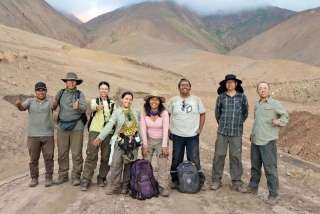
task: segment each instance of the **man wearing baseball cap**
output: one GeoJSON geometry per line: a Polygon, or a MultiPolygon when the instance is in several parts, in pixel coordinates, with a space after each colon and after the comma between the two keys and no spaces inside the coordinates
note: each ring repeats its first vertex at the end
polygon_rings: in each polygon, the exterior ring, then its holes
{"type": "Polygon", "coordinates": [[[38,185],[39,169],[39,160],[41,152],[42,151],[45,164],[46,173],[45,174],[45,186],[48,187],[53,185],[52,178],[54,166],[54,136],[53,113],[52,115],[53,107],[53,102],[46,97],[47,89],[46,84],[42,82],[35,83],[35,97],[26,99],[23,103],[19,95],[16,100],[16,106],[20,111],[24,111],[28,110],[29,115],[28,122],[28,138],[27,143],[30,157],[30,161],[29,165],[30,169],[31,181],[29,185],[30,187],[34,187],[38,185]]]}

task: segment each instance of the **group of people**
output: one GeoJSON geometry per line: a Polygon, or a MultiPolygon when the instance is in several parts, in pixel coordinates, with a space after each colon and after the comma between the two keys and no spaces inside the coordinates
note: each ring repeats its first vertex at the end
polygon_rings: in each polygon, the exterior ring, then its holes
{"type": "MultiPolygon", "coordinates": [[[[42,150],[46,170],[45,179],[45,186],[58,185],[69,181],[69,154],[71,149],[73,165],[71,176],[71,184],[86,192],[91,184],[100,151],[100,166],[97,178],[97,185],[101,187],[107,186],[106,194],[127,194],[129,190],[130,174],[130,166],[138,157],[140,147],[143,158],[151,161],[155,156],[157,164],[160,195],[166,197],[170,195],[170,190],[178,186],[177,166],[184,161],[185,150],[187,160],[194,163],[198,171],[201,187],[205,181],[205,176],[201,168],[199,146],[199,138],[205,123],[205,108],[200,98],[191,94],[191,82],[183,77],[178,84],[179,95],[171,98],[166,105],[166,99],[155,91],[144,98],[145,103],[141,112],[135,111],[132,106],[134,95],[129,91],[123,92],[119,106],[109,97],[110,86],[108,82],[103,81],[98,84],[99,96],[90,101],[91,114],[88,121],[86,113],[88,107],[83,92],[76,87],[83,82],[75,73],[70,72],[62,79],[65,83],[66,87],[58,92],[53,100],[47,97],[47,87],[45,83],[39,82],[35,84],[35,97],[22,102],[18,97],[16,101],[16,107],[21,111],[29,110],[28,133],[28,147],[30,158],[30,173],[31,177],[30,188],[38,185],[39,170],[38,161],[42,150]],[[58,161],[59,167],[57,180],[53,181],[54,158],[54,130],[53,113],[58,107],[57,130],[58,161]],[[85,161],[82,154],[83,144],[83,135],[87,123],[89,134],[85,161]],[[173,141],[171,167],[169,172],[169,139],[173,141]],[[168,181],[171,174],[171,182],[168,181]]],[[[215,109],[215,117],[218,125],[214,156],[212,167],[212,190],[217,190],[221,187],[221,183],[227,151],[229,146],[230,175],[232,182],[232,189],[244,193],[257,193],[261,175],[261,167],[264,166],[269,192],[269,200],[277,200],[279,186],[277,170],[277,143],[279,128],[286,125],[288,121],[288,113],[281,104],[270,96],[270,85],[266,82],[260,82],[257,86],[257,91],[259,98],[255,104],[254,123],[250,139],[251,143],[251,177],[249,185],[245,186],[242,180],[242,145],[243,125],[248,116],[248,100],[241,85],[242,81],[232,74],[228,74],[220,84],[215,109]]]]}

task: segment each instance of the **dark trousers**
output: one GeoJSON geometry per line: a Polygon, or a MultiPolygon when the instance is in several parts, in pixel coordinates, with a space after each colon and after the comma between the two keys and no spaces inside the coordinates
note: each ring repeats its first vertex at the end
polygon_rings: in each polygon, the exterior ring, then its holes
{"type": "Polygon", "coordinates": [[[42,150],[42,153],[44,160],[46,172],[45,176],[50,179],[52,178],[54,167],[54,159],[53,161],[54,153],[54,137],[52,136],[45,136],[43,137],[28,137],[27,143],[30,159],[29,168],[30,166],[30,172],[31,178],[38,178],[39,176],[39,160],[41,152],[42,150]]]}
{"type": "Polygon", "coordinates": [[[187,160],[193,162],[196,166],[199,172],[201,186],[204,183],[205,177],[202,171],[201,170],[200,160],[199,147],[199,135],[197,135],[193,137],[181,137],[176,135],[172,135],[173,147],[172,156],[172,160],[170,174],[171,174],[172,182],[176,182],[178,181],[177,172],[177,168],[179,164],[183,162],[185,151],[186,148],[187,158],[187,160]]]}
{"type": "Polygon", "coordinates": [[[249,185],[251,188],[258,189],[259,184],[261,176],[261,171],[262,165],[263,163],[265,173],[267,180],[267,184],[269,191],[270,195],[275,196],[279,195],[278,194],[279,184],[277,166],[277,152],[276,141],[270,141],[268,144],[264,145],[257,145],[253,143],[251,145],[251,177],[249,185]]]}
{"type": "Polygon", "coordinates": [[[228,147],[229,147],[229,154],[230,174],[233,185],[243,184],[242,183],[241,179],[243,171],[242,164],[242,138],[241,136],[237,137],[230,137],[219,134],[218,133],[215,146],[215,150],[213,162],[212,173],[212,181],[215,182],[221,182],[222,177],[223,175],[224,165],[228,147]]]}
{"type": "Polygon", "coordinates": [[[105,180],[110,168],[110,166],[108,165],[111,148],[110,145],[110,140],[112,136],[112,135],[107,136],[100,146],[96,146],[92,144],[93,140],[100,134],[97,132],[89,132],[89,138],[86,151],[86,157],[83,170],[82,178],[91,181],[92,177],[93,177],[94,171],[97,165],[99,149],[100,151],[100,165],[98,177],[102,179],[103,180],[105,180]]]}

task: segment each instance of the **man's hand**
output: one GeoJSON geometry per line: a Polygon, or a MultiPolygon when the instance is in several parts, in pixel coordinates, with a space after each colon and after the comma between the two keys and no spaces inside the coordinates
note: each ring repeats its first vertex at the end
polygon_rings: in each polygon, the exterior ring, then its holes
{"type": "Polygon", "coordinates": [[[16,107],[18,107],[18,109],[21,105],[22,107],[22,101],[20,96],[21,95],[17,96],[15,103],[16,107]]]}
{"type": "Polygon", "coordinates": [[[96,109],[97,111],[105,109],[104,108],[104,106],[102,105],[97,105],[96,109]]]}
{"type": "Polygon", "coordinates": [[[102,143],[102,140],[100,138],[96,138],[92,143],[93,145],[98,146],[102,143]]]}
{"type": "Polygon", "coordinates": [[[73,109],[75,110],[79,110],[80,106],[79,99],[77,99],[73,104],[73,109]]]}
{"type": "Polygon", "coordinates": [[[27,110],[26,109],[22,104],[22,101],[20,96],[21,95],[17,96],[15,103],[15,104],[18,109],[18,110],[23,111],[27,110]]]}
{"type": "Polygon", "coordinates": [[[281,126],[281,121],[278,119],[273,119],[272,122],[273,125],[276,126],[281,126]]]}

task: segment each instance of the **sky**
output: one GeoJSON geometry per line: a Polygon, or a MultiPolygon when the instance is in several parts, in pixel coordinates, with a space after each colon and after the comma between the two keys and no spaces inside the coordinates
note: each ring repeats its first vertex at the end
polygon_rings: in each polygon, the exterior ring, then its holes
{"type": "MultiPolygon", "coordinates": [[[[199,13],[206,14],[210,14],[214,13],[218,11],[229,12],[233,12],[245,9],[249,9],[254,8],[270,5],[288,9],[290,10],[299,11],[317,7],[320,7],[320,0],[172,0],[178,3],[187,6],[193,9],[199,13]]],[[[147,0],[75,0],[46,0],[49,4],[58,9],[72,14],[78,17],[81,21],[85,22],[91,19],[104,13],[106,13],[121,7],[143,2],[147,0]]]]}

